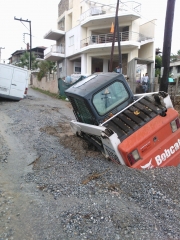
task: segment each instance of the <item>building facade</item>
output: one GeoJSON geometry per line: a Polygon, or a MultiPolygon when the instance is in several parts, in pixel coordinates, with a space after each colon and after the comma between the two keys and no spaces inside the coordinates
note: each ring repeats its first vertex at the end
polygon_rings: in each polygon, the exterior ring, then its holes
{"type": "MultiPolygon", "coordinates": [[[[109,68],[112,45],[113,37],[113,33],[111,33],[112,24],[115,24],[116,1],[110,0],[60,0],[58,7],[57,29],[51,30],[44,35],[44,39],[55,40],[56,44],[48,48],[44,52],[44,58],[47,60],[56,61],[58,66],[57,73],[58,78],[62,78],[75,73],[80,73],[83,75],[88,75],[97,72],[108,72],[109,68]]],[[[136,74],[136,64],[146,64],[150,76],[152,75],[155,56],[154,36],[155,34],[155,20],[142,25],[140,25],[141,17],[141,6],[138,2],[130,1],[125,3],[120,3],[118,12],[119,30],[119,38],[121,42],[122,64],[122,73],[130,78],[135,78],[136,74]]],[[[118,42],[118,37],[116,34],[115,41],[113,59],[113,69],[119,65],[118,42]]]]}
{"type": "MultiPolygon", "coordinates": [[[[27,49],[16,50],[15,52],[11,54],[11,57],[7,60],[9,60],[9,64],[17,64],[19,63],[22,56],[25,52],[30,52],[29,48],[29,44],[27,44],[27,49]]],[[[44,59],[44,50],[47,48],[43,46],[39,46],[41,47],[36,47],[31,49],[31,51],[35,56],[38,59],[44,59]]]]}
{"type": "Polygon", "coordinates": [[[178,79],[180,82],[180,59],[174,62],[171,62],[170,65],[170,75],[171,75],[173,79],[178,79]]]}

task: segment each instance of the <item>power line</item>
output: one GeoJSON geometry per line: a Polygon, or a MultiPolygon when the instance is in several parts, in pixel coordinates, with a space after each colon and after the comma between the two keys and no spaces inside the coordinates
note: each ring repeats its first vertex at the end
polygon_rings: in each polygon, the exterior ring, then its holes
{"type": "Polygon", "coordinates": [[[25,24],[20,20],[21,23],[29,30],[25,24]]]}

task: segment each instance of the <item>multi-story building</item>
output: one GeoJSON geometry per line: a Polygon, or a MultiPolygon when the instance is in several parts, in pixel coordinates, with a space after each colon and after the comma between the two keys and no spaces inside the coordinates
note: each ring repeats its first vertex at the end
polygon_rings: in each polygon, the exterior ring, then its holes
{"type": "MultiPolygon", "coordinates": [[[[9,60],[9,64],[17,64],[19,63],[22,56],[25,52],[30,52],[29,45],[28,43],[27,45],[27,49],[16,50],[15,52],[11,54],[11,57],[7,60],[9,60]]],[[[44,59],[44,50],[47,48],[43,46],[39,46],[41,47],[36,47],[31,49],[31,51],[35,56],[38,59],[44,59]]]]}
{"type": "MultiPolygon", "coordinates": [[[[45,34],[44,39],[56,40],[56,44],[46,49],[44,53],[46,60],[57,61],[58,70],[57,68],[58,77],[62,78],[75,73],[80,73],[83,75],[95,72],[104,72],[109,71],[109,67],[112,45],[113,33],[110,33],[112,23],[115,24],[115,14],[117,1],[109,0],[61,0],[58,6],[57,30],[51,30],[45,34]]],[[[154,64],[155,54],[154,38],[155,32],[155,19],[140,26],[141,16],[141,5],[138,3],[133,1],[129,1],[125,3],[120,3],[119,7],[118,16],[122,58],[122,73],[130,78],[136,78],[136,66],[138,66],[146,64],[148,73],[152,78],[154,64]]],[[[116,34],[113,61],[113,68],[119,65],[118,42],[116,34]]]]}

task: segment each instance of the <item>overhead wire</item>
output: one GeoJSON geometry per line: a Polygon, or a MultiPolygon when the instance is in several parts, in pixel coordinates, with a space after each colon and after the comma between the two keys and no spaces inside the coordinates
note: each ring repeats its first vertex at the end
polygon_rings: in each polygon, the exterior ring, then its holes
{"type": "Polygon", "coordinates": [[[20,20],[20,21],[29,31],[29,28],[20,20]]]}

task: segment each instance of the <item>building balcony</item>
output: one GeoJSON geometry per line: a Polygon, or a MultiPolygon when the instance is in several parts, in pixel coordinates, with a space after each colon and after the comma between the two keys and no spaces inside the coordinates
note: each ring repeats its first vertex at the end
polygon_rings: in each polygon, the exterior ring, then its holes
{"type": "MultiPolygon", "coordinates": [[[[103,48],[107,48],[112,46],[113,38],[113,34],[109,33],[107,34],[95,35],[91,35],[91,36],[86,38],[86,39],[81,40],[81,45],[82,51],[84,47],[85,49],[83,50],[88,50],[88,48],[93,49],[91,48],[96,48],[100,47],[103,48]]],[[[132,47],[137,46],[141,47],[140,46],[150,42],[154,41],[153,38],[145,36],[141,34],[129,31],[125,31],[127,32],[120,32],[119,35],[119,39],[121,43],[122,46],[129,46],[131,45],[132,47]]],[[[118,37],[116,33],[114,41],[116,46],[118,43],[118,37]]]]}
{"type": "Polygon", "coordinates": [[[44,52],[44,58],[45,60],[54,61],[58,61],[65,58],[65,46],[63,45],[58,46],[56,45],[52,45],[51,47],[47,48],[44,52]]]}
{"type": "Polygon", "coordinates": [[[60,39],[61,37],[65,35],[65,33],[64,28],[60,28],[63,30],[52,30],[52,29],[44,35],[44,39],[55,40],[56,41],[60,39]]]}
{"type": "MultiPolygon", "coordinates": [[[[94,6],[89,9],[85,12],[81,14],[80,18],[80,22],[81,26],[86,27],[90,27],[100,25],[105,25],[103,24],[110,25],[114,21],[116,9],[116,5],[109,5],[101,4],[97,4],[101,6],[94,6]]],[[[131,2],[121,3],[119,7],[118,15],[118,19],[121,23],[135,20],[139,18],[140,18],[141,6],[142,5],[136,2],[132,1],[131,2]]]]}

